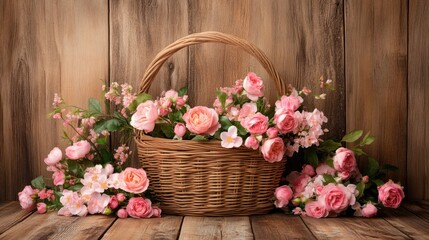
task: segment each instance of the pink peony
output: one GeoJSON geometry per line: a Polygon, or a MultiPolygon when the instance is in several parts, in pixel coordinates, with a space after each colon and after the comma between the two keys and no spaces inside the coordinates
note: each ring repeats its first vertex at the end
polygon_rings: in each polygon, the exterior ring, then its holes
{"type": "Polygon", "coordinates": [[[317,201],[311,201],[305,204],[305,210],[306,216],[317,218],[327,217],[329,214],[329,210],[328,212],[325,206],[325,205],[317,201]]]}
{"type": "Polygon", "coordinates": [[[152,217],[161,217],[161,213],[162,211],[159,207],[155,206],[153,206],[152,211],[152,217]]]}
{"type": "Polygon", "coordinates": [[[214,109],[209,108],[202,106],[199,106],[192,108],[186,112],[183,116],[183,118],[186,123],[186,128],[193,133],[201,135],[213,135],[220,128],[220,124],[218,122],[218,115],[214,109]]]}
{"type": "Polygon", "coordinates": [[[301,195],[304,191],[307,185],[311,180],[311,177],[305,174],[301,174],[295,181],[293,184],[293,188],[294,190],[295,196],[297,196],[301,195]]]}
{"type": "Polygon", "coordinates": [[[338,149],[337,148],[335,156],[333,158],[334,167],[337,171],[342,172],[349,173],[353,171],[357,168],[357,164],[353,151],[350,150],[342,147],[338,149]]]}
{"type": "Polygon", "coordinates": [[[155,123],[159,116],[158,109],[156,105],[153,101],[149,100],[143,103],[139,104],[137,108],[137,111],[132,115],[130,123],[136,129],[145,131],[146,133],[151,132],[152,132],[155,126],[155,123]]]}
{"type": "Polygon", "coordinates": [[[334,175],[336,171],[335,170],[335,169],[324,163],[320,163],[316,169],[316,171],[317,175],[321,175],[325,174],[334,175]]]}
{"type": "Polygon", "coordinates": [[[292,198],[293,193],[291,188],[289,186],[285,185],[282,186],[278,187],[277,187],[274,194],[276,199],[275,203],[274,203],[277,208],[282,208],[288,205],[289,202],[292,198]]]}
{"type": "Polygon", "coordinates": [[[316,175],[316,173],[313,166],[312,166],[308,164],[307,164],[303,166],[302,173],[307,175],[311,177],[312,177],[316,175]]]}
{"type": "Polygon", "coordinates": [[[142,197],[134,197],[130,199],[128,204],[126,208],[128,215],[129,215],[134,218],[150,218],[153,214],[152,205],[151,207],[151,202],[149,199],[145,199],[142,197]]]}
{"type": "Polygon", "coordinates": [[[378,196],[379,200],[385,207],[392,208],[398,208],[400,205],[405,195],[404,194],[402,187],[398,184],[395,183],[391,180],[389,181],[383,185],[378,187],[378,196]]]}
{"type": "Polygon", "coordinates": [[[276,109],[284,109],[287,111],[295,112],[301,105],[301,104],[303,101],[303,99],[301,97],[292,95],[288,96],[284,96],[286,95],[282,96],[280,100],[276,101],[275,106],[276,104],[276,109]]]}
{"type": "Polygon", "coordinates": [[[62,159],[62,154],[61,150],[57,147],[56,147],[52,149],[48,155],[47,158],[44,159],[44,162],[48,165],[54,165],[61,161],[62,159]]]}
{"type": "Polygon", "coordinates": [[[243,81],[243,87],[246,92],[248,98],[253,101],[257,101],[258,97],[262,97],[263,95],[264,87],[262,79],[252,72],[249,72],[246,77],[243,81]]]}
{"type": "Polygon", "coordinates": [[[182,123],[178,123],[175,125],[174,132],[177,137],[182,138],[186,133],[186,128],[184,124],[182,123]]]}
{"type": "Polygon", "coordinates": [[[34,209],[35,206],[33,198],[34,191],[31,186],[27,185],[29,186],[25,186],[25,188],[20,192],[18,194],[19,201],[22,208],[22,209],[26,210],[30,210],[34,209]]]}
{"type": "Polygon", "coordinates": [[[137,169],[129,167],[120,173],[124,184],[123,183],[122,189],[128,192],[138,194],[144,192],[148,188],[149,184],[149,180],[147,177],[146,172],[142,169],[137,169]]]}
{"type": "Polygon", "coordinates": [[[65,181],[65,174],[61,171],[55,171],[52,176],[54,185],[56,186],[63,185],[65,181]]]}
{"type": "Polygon", "coordinates": [[[91,148],[90,144],[88,141],[84,140],[81,141],[73,143],[73,145],[66,148],[65,151],[66,155],[69,159],[76,160],[83,158],[90,152],[91,148]]]}
{"type": "Polygon", "coordinates": [[[299,119],[295,117],[295,113],[293,112],[288,111],[284,109],[280,109],[276,111],[274,119],[274,122],[279,130],[280,133],[284,134],[297,131],[299,124],[299,119]]]}
{"type": "Polygon", "coordinates": [[[280,137],[276,137],[276,138],[266,140],[263,144],[261,148],[261,151],[263,155],[265,160],[272,163],[281,161],[283,158],[285,150],[283,141],[280,137]]]}
{"type": "Polygon", "coordinates": [[[267,130],[267,134],[268,138],[274,138],[278,136],[278,130],[276,128],[272,127],[267,130]]]}
{"type": "Polygon", "coordinates": [[[247,148],[251,148],[251,149],[255,150],[259,148],[259,141],[253,136],[249,136],[245,141],[245,145],[247,148]]]}
{"type": "Polygon", "coordinates": [[[377,215],[377,211],[378,211],[376,207],[370,202],[369,202],[362,208],[361,213],[363,217],[367,217],[368,218],[373,217],[377,215]]]}
{"type": "Polygon", "coordinates": [[[333,183],[329,183],[328,185],[324,186],[320,194],[319,199],[320,202],[323,203],[328,211],[332,211],[336,213],[339,213],[345,210],[350,205],[355,204],[355,196],[351,189],[341,184],[336,185],[333,183]]]}
{"type": "Polygon", "coordinates": [[[242,121],[241,122],[242,126],[247,129],[249,133],[254,134],[262,134],[266,132],[268,128],[268,117],[260,113],[256,113],[256,114],[248,116],[242,121]]]}
{"type": "Polygon", "coordinates": [[[117,215],[118,217],[124,219],[128,217],[128,214],[126,209],[122,208],[118,210],[117,215]]]}
{"type": "Polygon", "coordinates": [[[37,211],[39,214],[43,214],[47,212],[47,207],[45,203],[39,202],[41,203],[37,203],[37,211]]]}

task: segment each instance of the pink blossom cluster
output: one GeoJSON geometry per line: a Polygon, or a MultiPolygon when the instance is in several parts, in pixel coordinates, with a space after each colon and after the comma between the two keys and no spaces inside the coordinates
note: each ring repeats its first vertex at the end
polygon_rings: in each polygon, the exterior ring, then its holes
{"type": "Polygon", "coordinates": [[[188,95],[180,96],[179,95],[177,91],[173,90],[169,90],[166,92],[161,94],[161,96],[159,99],[155,101],[155,105],[156,105],[158,109],[158,113],[160,116],[164,116],[171,112],[172,112],[172,107],[179,109],[184,106],[185,106],[188,99],[188,95]]]}
{"type": "Polygon", "coordinates": [[[130,148],[124,144],[115,149],[114,158],[116,160],[116,164],[120,166],[122,166],[126,161],[132,153],[132,151],[130,151],[130,148]]]}

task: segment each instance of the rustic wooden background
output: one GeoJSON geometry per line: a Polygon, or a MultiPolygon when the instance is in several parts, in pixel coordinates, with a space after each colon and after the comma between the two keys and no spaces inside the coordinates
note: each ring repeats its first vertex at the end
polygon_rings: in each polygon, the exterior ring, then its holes
{"type": "MultiPolygon", "coordinates": [[[[213,30],[229,33],[245,38],[259,46],[271,59],[285,82],[298,87],[314,87],[321,75],[334,80],[336,92],[329,95],[326,101],[310,103],[326,112],[329,119],[330,136],[337,137],[350,130],[363,129],[375,135],[378,140],[367,150],[382,162],[396,165],[402,170],[393,176],[406,185],[407,197],[414,199],[429,199],[429,116],[429,1],[421,0],[237,0],[181,0],[177,1],[159,0],[129,0],[125,1],[105,0],[43,0],[0,0],[0,74],[1,78],[0,99],[0,200],[16,200],[16,194],[38,174],[49,175],[42,160],[55,145],[63,145],[60,139],[61,125],[47,118],[54,93],[60,93],[67,102],[84,107],[88,97],[100,97],[101,80],[127,82],[137,87],[147,65],[158,51],[175,40],[190,33],[213,30]]],[[[156,96],[161,90],[189,85],[192,103],[211,104],[215,87],[230,84],[250,70],[257,72],[265,79],[269,79],[256,60],[236,48],[215,44],[205,44],[184,49],[173,56],[163,67],[150,91],[156,96]]],[[[268,90],[271,100],[275,98],[274,86],[268,82],[268,90]]]]}

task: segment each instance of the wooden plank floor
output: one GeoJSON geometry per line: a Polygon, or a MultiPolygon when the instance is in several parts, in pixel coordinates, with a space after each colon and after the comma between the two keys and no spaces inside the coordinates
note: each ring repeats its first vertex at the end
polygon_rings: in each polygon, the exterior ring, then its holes
{"type": "Polygon", "coordinates": [[[18,202],[0,202],[0,213],[2,217],[0,221],[0,239],[114,239],[196,239],[325,239],[429,239],[429,202],[408,202],[398,209],[391,209],[382,212],[380,217],[369,219],[344,217],[340,218],[314,219],[306,217],[289,216],[279,213],[246,217],[195,217],[165,216],[161,218],[147,219],[120,219],[98,215],[81,218],[77,217],[61,217],[53,213],[44,214],[30,213],[20,210],[18,202]]]}

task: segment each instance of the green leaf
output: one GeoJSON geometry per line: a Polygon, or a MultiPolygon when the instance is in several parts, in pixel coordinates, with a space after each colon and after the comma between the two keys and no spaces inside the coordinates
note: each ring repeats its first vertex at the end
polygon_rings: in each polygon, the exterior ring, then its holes
{"type": "Polygon", "coordinates": [[[333,159],[334,158],[328,158],[325,163],[329,166],[333,168],[334,168],[333,159]]]}
{"type": "Polygon", "coordinates": [[[369,135],[370,133],[369,131],[364,137],[360,145],[369,145],[374,142],[375,138],[374,136],[369,135]]]}
{"type": "Polygon", "coordinates": [[[181,121],[183,117],[181,112],[177,110],[174,111],[169,113],[168,118],[173,122],[179,122],[181,121]]]}
{"type": "Polygon", "coordinates": [[[366,154],[361,148],[356,147],[352,149],[355,154],[355,155],[359,156],[363,155],[367,155],[366,154]]]}
{"type": "Polygon", "coordinates": [[[113,155],[109,150],[105,149],[102,149],[99,151],[101,155],[102,164],[106,164],[112,162],[114,158],[113,159],[113,155]]]}
{"type": "Polygon", "coordinates": [[[229,127],[233,125],[229,119],[225,116],[221,116],[219,122],[220,120],[220,123],[222,127],[222,129],[227,130],[228,130],[229,127]]]}
{"type": "Polygon", "coordinates": [[[113,132],[117,130],[121,127],[121,122],[117,119],[113,118],[115,119],[102,120],[96,123],[94,127],[94,131],[98,133],[99,133],[105,130],[112,132],[113,132]]]}
{"type": "Polygon", "coordinates": [[[312,147],[309,148],[305,149],[304,150],[304,159],[310,164],[315,167],[319,164],[318,156],[317,156],[316,152],[316,148],[312,147]]]}
{"type": "Polygon", "coordinates": [[[68,170],[73,173],[73,174],[77,176],[79,173],[79,165],[77,161],[75,160],[69,160],[71,159],[67,160],[67,162],[68,170]]]}
{"type": "Polygon", "coordinates": [[[31,181],[31,185],[35,188],[36,188],[40,190],[44,189],[46,185],[45,184],[43,177],[44,176],[38,176],[38,177],[34,179],[31,181]]]}
{"type": "Polygon", "coordinates": [[[100,145],[106,145],[107,143],[107,138],[103,137],[104,138],[100,138],[96,139],[96,143],[100,145]]]}
{"type": "Polygon", "coordinates": [[[101,111],[100,103],[97,99],[91,98],[89,98],[88,103],[88,105],[89,111],[94,112],[100,113],[101,111]]]}
{"type": "Polygon", "coordinates": [[[128,107],[128,109],[132,112],[136,110],[139,104],[140,104],[148,100],[151,100],[152,98],[152,96],[146,93],[142,93],[137,96],[137,97],[128,107]]]}
{"type": "Polygon", "coordinates": [[[362,130],[357,130],[353,131],[344,136],[341,141],[344,142],[353,142],[357,140],[362,136],[363,132],[362,130]]]}
{"type": "Polygon", "coordinates": [[[173,127],[169,124],[165,123],[163,123],[159,124],[159,125],[161,129],[161,130],[167,138],[172,139],[175,135],[173,127]]]}
{"type": "Polygon", "coordinates": [[[235,121],[234,120],[233,125],[237,127],[238,133],[241,136],[246,136],[247,134],[247,130],[242,126],[240,122],[235,121]]]}
{"type": "Polygon", "coordinates": [[[399,168],[393,165],[389,164],[383,164],[381,168],[381,171],[386,172],[390,171],[395,172],[396,172],[400,169],[399,168]]]}
{"type": "Polygon", "coordinates": [[[326,185],[330,183],[336,183],[334,184],[338,183],[336,182],[334,177],[331,175],[327,174],[323,174],[324,179],[325,181],[324,180],[324,185],[326,185]]]}
{"type": "Polygon", "coordinates": [[[361,182],[359,182],[356,186],[356,188],[359,192],[359,194],[357,198],[359,199],[360,198],[364,195],[365,185],[365,183],[361,182]]]}
{"type": "Polygon", "coordinates": [[[318,150],[329,153],[334,152],[339,148],[342,146],[341,143],[335,141],[331,139],[330,139],[321,143],[319,147],[318,146],[318,150]]]}
{"type": "Polygon", "coordinates": [[[218,93],[218,97],[222,107],[222,109],[225,109],[226,100],[227,98],[227,94],[225,92],[219,91],[218,93]]]}
{"type": "Polygon", "coordinates": [[[184,86],[186,87],[181,87],[183,88],[179,89],[178,94],[181,98],[182,97],[187,94],[188,90],[188,87],[184,86]]]}
{"type": "Polygon", "coordinates": [[[200,135],[196,135],[193,139],[192,137],[192,140],[197,141],[207,141],[208,139],[204,136],[200,135]]]}
{"type": "Polygon", "coordinates": [[[370,178],[374,178],[378,172],[379,170],[379,165],[378,161],[377,161],[373,158],[369,157],[368,160],[368,164],[366,170],[366,176],[367,174],[370,178]]]}
{"type": "Polygon", "coordinates": [[[384,182],[383,181],[379,179],[376,179],[371,181],[376,184],[378,186],[380,186],[384,184],[384,182]]]}
{"type": "Polygon", "coordinates": [[[83,186],[82,184],[77,184],[75,185],[74,185],[68,188],[68,190],[74,191],[75,192],[80,190],[83,186]]]}

